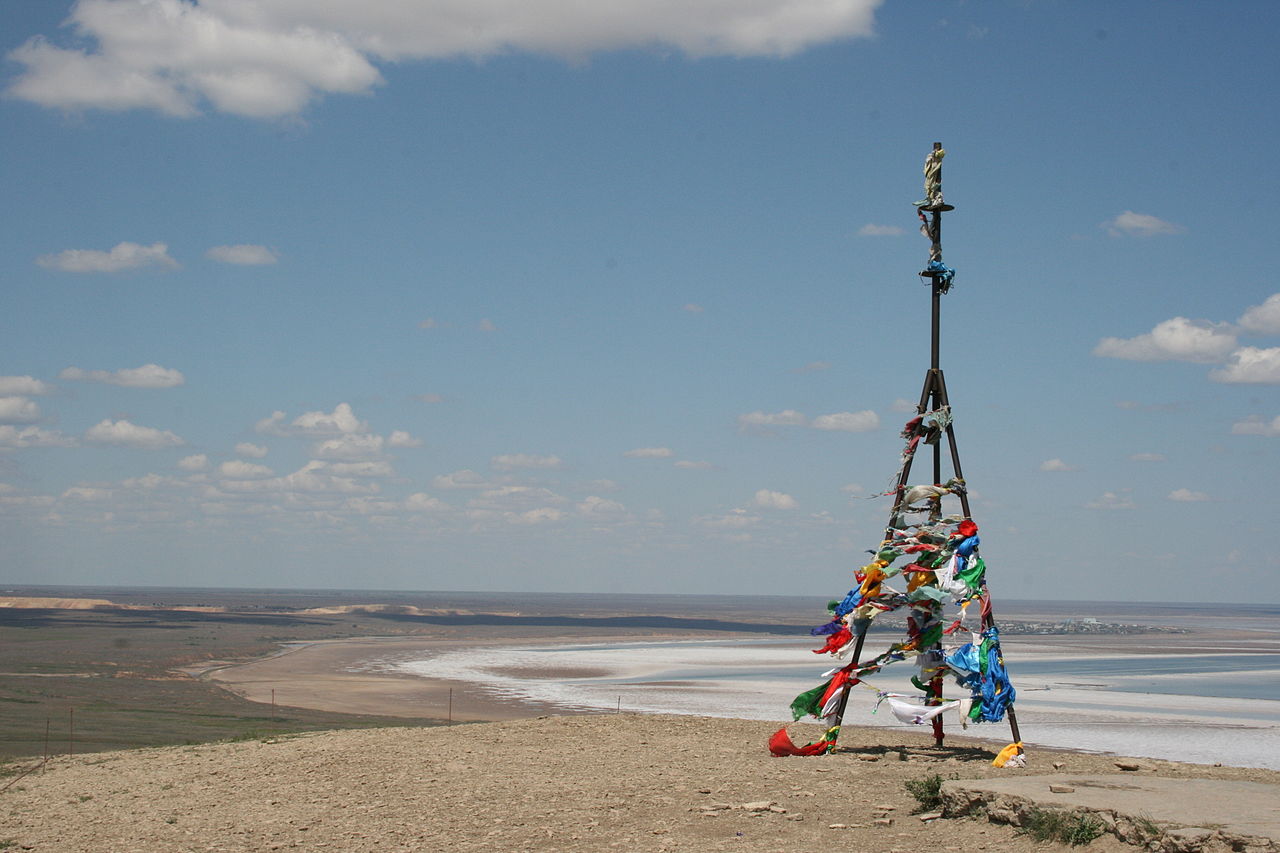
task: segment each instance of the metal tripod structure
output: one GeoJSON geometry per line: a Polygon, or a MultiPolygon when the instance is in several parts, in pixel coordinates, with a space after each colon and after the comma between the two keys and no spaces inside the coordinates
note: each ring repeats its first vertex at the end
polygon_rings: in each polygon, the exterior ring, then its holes
{"type": "MultiPolygon", "coordinates": [[[[921,229],[930,239],[930,262],[920,276],[929,279],[931,290],[931,359],[917,407],[920,416],[950,407],[944,375],[940,365],[940,330],[941,298],[950,288],[955,272],[942,263],[941,238],[942,213],[954,210],[954,206],[944,202],[941,190],[941,162],[945,153],[940,142],[934,142],[932,153],[926,163],[926,199],[916,205],[923,224],[921,229]]],[[[907,485],[914,460],[914,453],[906,458],[896,483],[895,500],[885,535],[887,542],[895,529],[895,522],[906,508],[907,485]]],[[[856,678],[843,685],[829,735],[830,745],[827,751],[834,751],[851,689],[856,678]]],[[[953,427],[949,420],[943,430],[949,452],[954,481],[964,481],[953,427]]],[[[927,704],[934,706],[942,703],[943,675],[937,671],[929,683],[927,704]]],[[[932,475],[934,484],[942,484],[942,441],[933,442],[932,475]]],[[[988,590],[983,589],[982,627],[984,631],[995,626],[988,590]]],[[[850,671],[857,672],[866,634],[866,626],[856,635],[850,671]]],[[[1021,754],[1021,739],[1014,709],[1011,704],[1006,710],[1013,740],[1021,754]]],[[[944,740],[943,721],[940,713],[931,720],[936,745],[941,746],[944,740]]],[[[967,490],[960,488],[954,492],[959,499],[964,519],[971,519],[967,490]]],[[[940,661],[942,655],[941,640],[929,651],[940,661]]],[[[931,510],[936,520],[938,503],[931,510]]]]}

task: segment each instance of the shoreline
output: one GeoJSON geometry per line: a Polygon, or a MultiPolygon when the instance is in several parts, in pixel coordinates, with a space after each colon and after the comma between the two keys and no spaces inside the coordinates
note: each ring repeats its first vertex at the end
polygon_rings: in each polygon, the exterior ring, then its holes
{"type": "MultiPolygon", "coordinates": [[[[379,660],[421,660],[465,650],[483,653],[524,646],[549,647],[607,643],[695,643],[760,639],[752,635],[633,635],[548,632],[538,636],[365,637],[292,643],[270,655],[246,662],[214,662],[187,674],[208,680],[252,702],[335,712],[462,722],[510,721],[551,715],[580,716],[614,712],[597,701],[590,706],[556,701],[545,692],[532,698],[488,689],[481,678],[457,679],[381,670],[369,665],[379,660]]],[[[1172,718],[1147,718],[1128,703],[1143,702],[1144,693],[1112,691],[1113,707],[1088,710],[1077,702],[1093,703],[1093,689],[1054,685],[1052,702],[1034,677],[1026,678],[1027,702],[1019,705],[1030,748],[1107,755],[1134,754],[1193,763],[1218,763],[1220,759],[1188,755],[1164,745],[1161,739],[1189,723],[1172,718]],[[1124,736],[1084,746],[1068,729],[1082,725],[1126,730],[1124,736]],[[1145,746],[1128,740],[1140,731],[1148,735],[1145,746]],[[1105,710],[1110,718],[1089,723],[1105,710]]],[[[1139,656],[1153,652],[1125,637],[1056,637],[1048,644],[1037,638],[1010,637],[1005,650],[1013,666],[1018,656],[1068,655],[1080,659],[1121,654],[1139,656]]],[[[485,667],[498,679],[515,672],[536,681],[598,678],[609,673],[549,660],[542,667],[485,667]]],[[[981,726],[978,730],[948,724],[946,738],[993,745],[997,751],[1010,736],[1006,725],[981,726]]],[[[1207,718],[1189,725],[1203,730],[1231,728],[1245,721],[1214,721],[1213,709],[1192,710],[1203,703],[1219,701],[1234,706],[1245,700],[1180,699],[1182,712],[1207,718]]],[[[1157,650],[1169,654],[1194,653],[1214,643],[1207,634],[1182,638],[1184,647],[1157,650]]],[[[779,695],[776,725],[819,728],[816,721],[786,722],[790,696],[779,695]]],[[[631,706],[619,697],[618,710],[630,713],[679,713],[675,711],[631,706]]],[[[881,723],[846,717],[846,728],[881,730],[881,723]]],[[[765,719],[758,713],[710,716],[744,719],[765,719]]],[[[1220,760],[1235,766],[1258,766],[1224,755],[1220,760]]],[[[670,689],[669,683],[644,682],[645,689],[670,689]]],[[[1277,735],[1274,725],[1269,725],[1264,743],[1277,735]]],[[[706,717],[707,711],[692,709],[689,714],[706,717]]],[[[815,676],[825,661],[816,661],[815,676]]]]}
{"type": "MultiPolygon", "coordinates": [[[[267,656],[244,662],[211,661],[207,666],[182,668],[187,675],[212,681],[247,700],[265,704],[279,705],[335,712],[409,718],[428,717],[463,722],[509,721],[548,715],[588,715],[603,711],[492,695],[476,682],[388,672],[353,671],[376,653],[379,658],[410,653],[427,657],[461,649],[533,644],[558,645],[600,641],[601,637],[576,635],[552,636],[485,638],[475,639],[389,636],[295,642],[267,656]]],[[[707,637],[644,635],[611,638],[647,642],[703,640],[707,637]]],[[[755,635],[727,636],[717,634],[714,639],[742,639],[755,635]]],[[[555,671],[547,671],[543,677],[556,678],[555,671]]]]}

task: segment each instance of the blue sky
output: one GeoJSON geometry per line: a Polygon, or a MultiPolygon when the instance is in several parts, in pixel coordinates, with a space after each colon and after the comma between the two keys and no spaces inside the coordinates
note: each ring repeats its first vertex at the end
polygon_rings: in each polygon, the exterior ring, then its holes
{"type": "Polygon", "coordinates": [[[1275,3],[842,2],[552,2],[213,0],[88,0],[6,5],[3,15],[0,275],[0,580],[10,583],[839,594],[878,541],[890,507],[865,497],[889,487],[928,361],[927,243],[915,230],[923,159],[935,139],[946,144],[944,259],[959,272],[943,304],[943,365],[994,594],[1017,598],[1246,601],[1280,595],[1280,560],[1272,547],[1280,422],[1280,287],[1273,277],[1276,113],[1275,3]]]}

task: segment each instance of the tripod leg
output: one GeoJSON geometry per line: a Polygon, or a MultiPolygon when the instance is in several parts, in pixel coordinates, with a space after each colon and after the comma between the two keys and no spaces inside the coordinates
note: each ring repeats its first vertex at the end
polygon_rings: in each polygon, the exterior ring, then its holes
{"type": "MultiPolygon", "coordinates": [[[[842,688],[841,696],[837,708],[834,721],[828,730],[831,734],[830,740],[832,745],[827,749],[828,754],[835,751],[839,735],[847,705],[852,683],[846,682],[842,688]]],[[[852,656],[852,666],[856,671],[865,639],[865,631],[856,638],[855,645],[852,656]]]]}

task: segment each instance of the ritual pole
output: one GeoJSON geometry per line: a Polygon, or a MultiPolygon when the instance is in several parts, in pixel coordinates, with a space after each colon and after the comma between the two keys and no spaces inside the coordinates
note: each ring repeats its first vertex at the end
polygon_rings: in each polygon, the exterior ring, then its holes
{"type": "MultiPolygon", "coordinates": [[[[926,393],[922,397],[929,408],[921,408],[919,414],[942,407],[945,396],[945,385],[940,365],[941,297],[950,287],[950,273],[942,263],[941,234],[942,213],[954,209],[953,205],[945,204],[941,190],[942,172],[941,160],[945,153],[940,142],[935,142],[926,175],[926,198],[922,210],[930,211],[932,215],[928,224],[930,243],[930,262],[926,270],[931,283],[931,352],[930,373],[925,382],[926,393]]],[[[942,703],[943,677],[939,668],[929,682],[927,704],[935,706],[942,703]]],[[[933,446],[933,484],[941,484],[941,440],[933,446]]],[[[936,746],[942,746],[944,741],[943,715],[939,714],[932,718],[932,729],[936,746]]],[[[956,479],[963,479],[948,423],[948,435],[956,479]]],[[[940,662],[943,653],[940,640],[928,653],[936,662],[940,662]]],[[[966,494],[962,491],[961,495],[964,517],[970,518],[966,494]]],[[[902,503],[902,492],[897,497],[897,503],[902,503]]]]}
{"type": "MultiPolygon", "coordinates": [[[[926,200],[919,203],[920,209],[933,212],[932,221],[926,220],[926,227],[931,244],[929,269],[920,274],[931,276],[931,360],[917,408],[919,414],[938,408],[945,396],[940,365],[940,331],[941,297],[950,287],[950,276],[941,263],[941,213],[955,208],[944,202],[941,192],[941,160],[945,153],[940,142],[935,142],[926,167],[926,200]]],[[[895,490],[895,498],[884,540],[891,538],[895,520],[903,508],[903,500],[913,461],[909,456],[900,471],[895,490]]],[[[855,676],[844,684],[828,734],[829,752],[834,751],[852,687],[856,682],[855,676]]],[[[856,673],[869,625],[864,625],[857,635],[849,668],[856,673]]],[[[941,704],[942,678],[939,673],[930,682],[929,705],[941,704]]],[[[933,473],[934,484],[941,481],[941,442],[934,445],[933,473]]],[[[932,720],[935,742],[940,746],[943,741],[942,721],[940,714],[932,720]]],[[[961,478],[950,425],[947,431],[957,478],[961,478]]],[[[960,493],[965,518],[969,517],[967,495],[960,493]]],[[[937,655],[942,654],[940,641],[935,648],[937,655]]]]}
{"type": "MultiPolygon", "coordinates": [[[[955,272],[942,262],[941,235],[941,214],[955,209],[945,202],[941,190],[941,163],[945,153],[940,142],[935,142],[925,165],[925,200],[917,202],[918,214],[923,223],[922,231],[930,240],[929,264],[919,276],[929,279],[931,290],[931,359],[917,407],[918,415],[949,409],[950,405],[940,361],[941,326],[941,296],[949,292],[955,272]]],[[[942,485],[942,436],[946,438],[955,482],[961,484],[952,491],[959,499],[964,520],[972,518],[953,427],[948,417],[934,443],[932,475],[934,485],[942,485]]],[[[850,676],[843,686],[827,732],[828,754],[835,749],[851,689],[857,682],[860,658],[869,624],[865,621],[859,628],[850,663],[845,668],[850,676]]],[[[899,473],[894,493],[896,497],[882,543],[891,542],[902,512],[906,509],[905,496],[915,454],[908,454],[899,473]]],[[[943,651],[940,639],[928,650],[916,649],[919,654],[928,654],[935,665],[928,685],[926,703],[933,706],[942,704],[943,677],[942,672],[943,651]]],[[[994,627],[990,596],[984,580],[981,596],[982,608],[981,624],[984,631],[994,627]]],[[[1021,739],[1014,709],[1011,703],[1006,709],[1014,742],[1021,754],[1021,739]]],[[[944,738],[942,716],[938,715],[931,720],[936,746],[942,746],[944,738]]],[[[941,520],[941,496],[930,508],[931,522],[941,520]]]]}
{"type": "MultiPolygon", "coordinates": [[[[953,272],[942,264],[941,235],[941,213],[955,209],[953,205],[945,203],[941,191],[941,159],[944,153],[940,142],[934,142],[934,175],[926,177],[926,199],[920,210],[933,213],[926,224],[931,244],[929,265],[921,275],[930,278],[932,302],[931,333],[931,365],[919,406],[919,413],[950,406],[944,376],[940,366],[940,320],[941,296],[949,290],[953,272]]],[[[945,429],[955,480],[964,481],[953,427],[949,422],[945,429]]],[[[981,624],[984,631],[995,626],[989,589],[984,588],[981,624]]],[[[940,672],[929,682],[928,705],[941,704],[943,678],[940,672]]],[[[934,445],[933,468],[934,484],[941,483],[941,440],[934,445]]],[[[1006,710],[1013,741],[1020,744],[1021,739],[1014,707],[1010,704],[1006,710]]],[[[941,746],[944,738],[942,718],[939,714],[932,721],[936,745],[941,746]]],[[[964,518],[972,519],[966,490],[958,493],[964,518]]],[[[899,486],[905,486],[907,471],[903,471],[899,486]]],[[[936,657],[942,654],[940,641],[934,651],[936,657]]],[[[894,514],[900,510],[895,503],[894,514]]]]}

